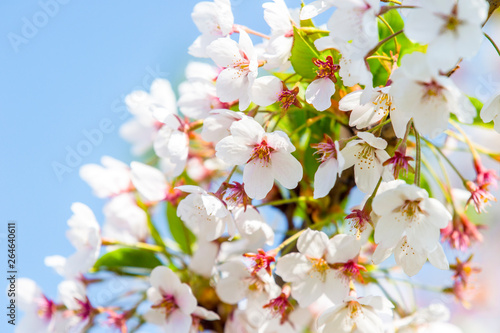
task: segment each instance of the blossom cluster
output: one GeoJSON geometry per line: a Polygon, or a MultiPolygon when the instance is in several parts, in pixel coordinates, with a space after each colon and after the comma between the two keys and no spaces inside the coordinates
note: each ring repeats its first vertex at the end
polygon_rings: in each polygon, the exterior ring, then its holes
{"type": "Polygon", "coordinates": [[[32,279],[20,279],[21,308],[27,313],[15,332],[84,332],[97,325],[121,332],[135,332],[150,324],[165,332],[319,332],[460,332],[459,328],[447,322],[451,313],[441,304],[408,307],[405,298],[385,287],[402,276],[416,276],[428,260],[434,270],[447,270],[451,286],[444,284],[438,292],[451,293],[465,305],[470,287],[469,275],[480,271],[471,267],[471,246],[483,240],[476,217],[495,199],[489,188],[497,186],[497,174],[483,165],[489,157],[500,161],[500,153],[485,151],[471,141],[463,124],[499,131],[500,94],[483,105],[462,92],[453,79],[463,59],[473,59],[483,41],[483,27],[492,12],[486,0],[451,0],[391,1],[367,0],[316,0],[293,10],[282,0],[263,3],[264,18],[270,28],[269,36],[235,22],[229,0],[199,1],[191,15],[200,33],[187,52],[200,60],[189,63],[177,95],[167,79],[156,79],[148,91],[134,91],[124,99],[133,119],[122,125],[120,133],[144,162],[125,163],[106,155],[99,164],[83,165],[79,175],[104,202],[104,223],[99,223],[89,206],[74,202],[67,237],[76,250],[71,256],[47,256],[45,263],[63,277],[57,301],[46,296],[32,279]],[[448,156],[462,141],[472,158],[476,178],[470,180],[464,177],[448,156]],[[117,279],[127,286],[104,302],[94,295],[117,279]],[[469,258],[450,265],[450,246],[469,258]],[[323,27],[313,24],[327,12],[331,15],[323,27]],[[459,184],[449,181],[449,169],[458,176],[459,184]]]}

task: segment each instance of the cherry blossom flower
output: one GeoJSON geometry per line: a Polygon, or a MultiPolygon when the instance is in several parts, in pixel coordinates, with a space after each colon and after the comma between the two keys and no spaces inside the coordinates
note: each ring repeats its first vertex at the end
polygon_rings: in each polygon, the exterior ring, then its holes
{"type": "Polygon", "coordinates": [[[367,91],[357,90],[350,93],[344,97],[339,102],[339,110],[344,111],[351,111],[349,118],[349,125],[358,129],[362,129],[378,123],[388,115],[393,113],[395,109],[392,102],[392,98],[390,94],[390,86],[378,88],[367,88],[367,91]]]}
{"type": "Polygon", "coordinates": [[[349,294],[349,280],[353,273],[357,276],[357,265],[353,265],[353,260],[359,253],[361,244],[352,236],[343,234],[337,235],[330,239],[323,232],[306,229],[299,237],[297,243],[298,252],[288,254],[278,259],[275,273],[285,281],[291,283],[292,295],[298,302],[301,307],[307,307],[324,294],[334,302],[340,301],[349,294]],[[354,270],[347,272],[347,268],[354,270]]]}
{"type": "Polygon", "coordinates": [[[233,123],[242,119],[247,116],[240,112],[236,112],[228,110],[220,109],[210,111],[210,115],[204,121],[201,135],[202,139],[208,142],[212,142],[215,144],[227,136],[231,135],[230,128],[233,123]]]}
{"type": "Polygon", "coordinates": [[[65,326],[62,312],[57,310],[58,304],[44,295],[38,285],[32,280],[25,278],[20,278],[17,282],[17,286],[19,291],[17,300],[19,308],[24,312],[24,316],[17,325],[15,332],[18,333],[27,333],[38,332],[43,333],[58,332],[62,333],[65,326]]]}
{"type": "Polygon", "coordinates": [[[204,63],[191,62],[186,69],[186,76],[188,80],[179,85],[179,90],[180,96],[177,103],[182,114],[193,119],[204,119],[209,116],[210,112],[215,109],[228,109],[234,102],[228,103],[224,103],[219,100],[216,93],[216,80],[221,69],[204,63]]]}
{"type": "Polygon", "coordinates": [[[220,244],[215,241],[207,241],[202,237],[198,239],[198,247],[191,258],[188,266],[189,270],[201,276],[208,278],[212,276],[214,272],[214,268],[216,261],[220,248],[220,244]]]}
{"type": "Polygon", "coordinates": [[[245,191],[250,198],[262,200],[272,188],[274,183],[274,179],[278,180],[283,187],[290,189],[295,188],[303,175],[303,171],[300,162],[291,154],[295,149],[287,135],[281,131],[277,131],[270,133],[266,133],[260,124],[250,118],[245,118],[241,120],[233,123],[230,128],[231,135],[221,140],[216,146],[216,156],[225,162],[231,165],[245,165],[243,173],[243,179],[245,191]]]}
{"type": "Polygon", "coordinates": [[[383,314],[392,315],[393,304],[385,298],[381,296],[370,296],[358,298],[352,296],[348,296],[339,304],[325,311],[318,319],[317,324],[319,333],[334,333],[357,332],[384,333],[384,325],[382,320],[378,314],[383,314]]]}
{"type": "Polygon", "coordinates": [[[439,241],[439,233],[441,228],[445,228],[451,219],[450,212],[437,200],[429,197],[427,191],[415,185],[401,184],[378,195],[373,199],[373,212],[379,216],[375,229],[375,241],[378,245],[372,259],[374,263],[379,263],[387,258],[394,250],[396,262],[403,267],[404,272],[411,276],[418,272],[428,258],[435,267],[442,269],[448,269],[448,262],[439,241]]]}
{"type": "Polygon", "coordinates": [[[429,63],[441,70],[448,70],[455,66],[457,62],[460,58],[471,58],[477,53],[484,38],[482,30],[482,25],[486,19],[488,14],[488,5],[486,1],[466,0],[454,1],[456,0],[443,0],[437,5],[433,0],[423,0],[419,3],[420,7],[410,11],[407,18],[404,31],[407,37],[420,43],[429,44],[427,51],[429,58],[429,63]]]}
{"type": "Polygon", "coordinates": [[[248,243],[252,245],[256,248],[262,247],[265,245],[272,245],[274,241],[274,231],[265,221],[259,212],[254,208],[249,206],[247,209],[240,207],[236,208],[233,212],[236,226],[242,238],[246,239],[248,243]]]}
{"type": "Polygon", "coordinates": [[[317,59],[313,59],[313,63],[318,67],[316,78],[309,85],[306,90],[306,101],[314,106],[319,111],[323,111],[327,109],[331,106],[331,98],[335,92],[335,85],[336,81],[335,72],[339,71],[339,66],[333,63],[333,58],[328,55],[325,61],[317,59]]]}
{"type": "Polygon", "coordinates": [[[151,166],[139,162],[133,161],[131,165],[132,182],[140,195],[148,202],[156,202],[164,200],[167,196],[168,186],[164,174],[159,170],[151,166]]]}
{"type": "Polygon", "coordinates": [[[65,315],[68,319],[65,327],[66,331],[73,332],[82,332],[87,324],[91,321],[93,317],[97,314],[97,310],[91,304],[87,295],[87,290],[85,285],[83,282],[76,280],[65,280],[58,285],[59,297],[68,310],[65,315]]]}
{"type": "Polygon", "coordinates": [[[471,194],[469,199],[466,204],[467,206],[472,202],[477,213],[486,212],[486,207],[491,205],[490,201],[496,201],[496,198],[489,192],[488,188],[488,184],[477,184],[469,180],[466,184],[467,190],[469,190],[471,194]]]}
{"type": "Polygon", "coordinates": [[[239,110],[246,110],[250,104],[250,99],[251,87],[255,78],[257,77],[258,67],[257,53],[255,52],[253,44],[250,38],[246,32],[242,30],[240,32],[239,44],[228,38],[220,38],[212,42],[207,48],[207,53],[217,65],[224,68],[217,77],[216,88],[217,95],[221,102],[232,102],[239,99],[239,110]]]}
{"type": "Polygon", "coordinates": [[[273,279],[265,270],[261,270],[252,275],[245,264],[240,261],[229,261],[219,266],[218,269],[222,274],[222,278],[217,282],[216,289],[217,294],[222,301],[229,304],[235,304],[248,297],[249,302],[256,302],[263,305],[270,299],[279,295],[280,289],[276,284],[273,279]]]}
{"type": "Polygon", "coordinates": [[[214,195],[197,186],[187,185],[182,186],[178,186],[177,189],[190,194],[180,202],[177,208],[177,214],[191,230],[199,237],[204,237],[207,241],[211,241],[220,237],[224,232],[227,226],[228,232],[232,237],[235,233],[234,219],[222,201],[214,195]]]}
{"type": "Polygon", "coordinates": [[[82,166],[79,171],[80,177],[93,189],[93,193],[100,198],[109,198],[129,191],[133,189],[131,179],[130,168],[124,163],[118,160],[108,156],[103,156],[101,159],[102,166],[95,164],[87,164],[82,166]]]}
{"type": "Polygon", "coordinates": [[[437,71],[430,68],[424,54],[418,51],[403,57],[400,68],[396,69],[392,74],[391,94],[398,112],[394,112],[391,117],[396,135],[402,139],[406,131],[406,126],[411,117],[417,130],[423,135],[433,138],[447,129],[450,113],[454,113],[461,122],[472,123],[476,110],[467,97],[463,95],[451,80],[447,77],[441,76],[437,71]]]}
{"type": "Polygon", "coordinates": [[[336,1],[334,0],[316,0],[311,3],[304,6],[301,11],[300,15],[300,19],[303,20],[307,20],[312,18],[320,14],[336,5],[336,1]]]}
{"type": "Polygon", "coordinates": [[[150,280],[151,287],[147,291],[148,300],[152,303],[151,309],[143,316],[148,322],[162,327],[165,332],[172,332],[189,333],[192,325],[192,315],[198,305],[196,299],[193,295],[190,287],[186,284],[181,282],[179,278],[170,268],[163,266],[158,266],[151,271],[150,280]]]}
{"type": "Polygon", "coordinates": [[[172,114],[176,112],[176,103],[175,96],[170,83],[164,79],[156,79],[151,83],[150,93],[143,91],[135,91],[125,97],[125,102],[129,110],[135,117],[121,126],[120,131],[121,136],[126,140],[132,143],[132,152],[137,155],[143,154],[151,148],[157,132],[161,124],[157,119],[164,119],[167,114],[172,114]]]}
{"type": "Polygon", "coordinates": [[[315,174],[314,181],[314,199],[322,198],[328,194],[335,184],[338,175],[340,178],[344,165],[344,158],[340,152],[338,141],[333,142],[333,139],[325,134],[325,141],[317,144],[313,144],[312,147],[318,150],[314,153],[321,155],[318,159],[321,163],[315,174]]]}
{"type": "Polygon", "coordinates": [[[279,101],[282,108],[285,112],[292,104],[300,108],[302,106],[297,97],[299,90],[298,86],[290,90],[281,80],[274,76],[265,76],[256,79],[252,87],[252,98],[253,102],[261,106],[268,106],[279,101]]]}
{"type": "Polygon", "coordinates": [[[105,217],[105,222],[102,229],[102,236],[127,243],[143,242],[149,237],[150,233],[147,224],[147,215],[144,210],[137,206],[136,201],[132,194],[126,193],[112,198],[105,206],[103,210],[105,217]]]}
{"type": "Polygon", "coordinates": [[[231,9],[230,0],[214,0],[213,2],[203,1],[196,4],[191,15],[192,18],[198,29],[202,34],[197,38],[189,48],[188,53],[196,57],[208,57],[207,48],[209,44],[218,38],[227,36],[233,32],[234,18],[231,9]]]}
{"type": "Polygon", "coordinates": [[[373,76],[365,60],[366,50],[360,50],[350,43],[347,43],[341,39],[330,36],[322,37],[314,41],[315,46],[319,51],[323,51],[327,49],[335,49],[341,52],[341,56],[339,63],[339,75],[342,79],[344,86],[354,86],[358,84],[364,85],[368,87],[372,87],[373,76]]]}
{"type": "Polygon", "coordinates": [[[88,272],[89,269],[92,268],[100,253],[101,243],[100,227],[91,209],[83,203],[73,203],[71,207],[73,214],[68,221],[69,230],[67,231],[66,236],[75,248],[77,252],[67,258],[59,256],[52,256],[46,257],[45,261],[46,265],[52,267],[61,275],[69,279],[80,277],[84,273],[88,272]]]}
{"type": "Polygon", "coordinates": [[[337,8],[332,15],[328,22],[327,26],[330,31],[330,38],[341,40],[345,44],[349,43],[351,47],[355,48],[364,55],[377,44],[379,38],[378,34],[377,17],[380,11],[380,1],[376,0],[351,0],[347,1],[337,0],[333,0],[334,3],[337,8]]]}
{"type": "Polygon", "coordinates": [[[432,332],[455,333],[462,333],[462,330],[456,326],[447,322],[450,318],[450,311],[446,306],[437,303],[435,304],[431,304],[429,307],[418,310],[410,316],[404,317],[394,322],[394,326],[397,330],[398,333],[419,333],[432,332]]]}
{"type": "Polygon", "coordinates": [[[346,170],[354,165],[355,179],[356,184],[361,191],[365,193],[370,193],[374,190],[381,176],[387,179],[387,174],[384,174],[384,170],[383,163],[391,157],[388,154],[384,149],[387,147],[387,143],[384,139],[376,137],[371,133],[367,132],[358,132],[357,135],[359,139],[348,142],[345,148],[340,152],[345,159],[345,163],[343,169],[346,170]]]}
{"type": "Polygon", "coordinates": [[[500,113],[500,93],[491,97],[483,106],[481,110],[480,115],[481,119],[486,123],[494,121],[494,130],[500,133],[500,118],[497,117],[500,113]]]}
{"type": "Polygon", "coordinates": [[[482,242],[483,238],[482,234],[479,231],[480,225],[476,226],[472,221],[471,222],[465,213],[458,213],[454,215],[453,220],[449,223],[447,227],[441,230],[442,241],[448,241],[451,247],[458,249],[462,251],[466,251],[473,243],[478,242],[482,242]]]}
{"type": "Polygon", "coordinates": [[[230,210],[235,209],[240,206],[243,206],[245,212],[247,207],[251,202],[251,200],[246,193],[244,189],[244,184],[235,181],[231,184],[223,183],[226,188],[223,192],[224,197],[224,201],[227,205],[230,210]]]}
{"type": "Polygon", "coordinates": [[[174,177],[178,176],[184,171],[187,161],[189,150],[189,137],[187,133],[189,129],[189,125],[182,120],[175,114],[168,114],[161,122],[163,125],[158,132],[154,142],[154,149],[157,155],[163,158],[164,165],[168,165],[168,172],[169,176],[174,177]]]}
{"type": "Polygon", "coordinates": [[[395,151],[393,156],[382,164],[387,167],[388,165],[392,166],[393,176],[396,180],[398,178],[401,171],[403,171],[403,175],[407,175],[409,171],[414,172],[413,167],[408,163],[414,160],[413,157],[406,155],[406,152],[399,149],[395,151]]]}
{"type": "Polygon", "coordinates": [[[291,51],[293,43],[293,32],[294,20],[286,4],[283,0],[273,0],[273,2],[267,2],[263,4],[264,12],[264,19],[271,28],[271,36],[269,41],[268,41],[264,55],[266,62],[264,69],[269,70],[277,68],[282,72],[290,67],[289,59],[291,55],[291,51]]]}

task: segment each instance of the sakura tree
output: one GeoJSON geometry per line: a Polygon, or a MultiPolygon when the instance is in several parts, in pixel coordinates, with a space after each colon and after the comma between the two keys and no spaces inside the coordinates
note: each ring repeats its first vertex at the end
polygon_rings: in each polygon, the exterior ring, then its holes
{"type": "Polygon", "coordinates": [[[100,165],[90,164],[80,168],[80,176],[104,202],[104,220],[98,222],[91,209],[83,203],[73,203],[67,236],[76,251],[68,257],[50,256],[45,262],[64,278],[59,287],[59,299],[48,299],[32,279],[20,279],[21,307],[26,313],[16,332],[86,332],[97,326],[120,332],[271,332],[461,332],[458,327],[448,323],[449,311],[443,304],[420,304],[398,288],[432,288],[437,295],[453,294],[458,302],[468,306],[469,278],[480,270],[473,260],[471,246],[482,241],[480,217],[495,198],[489,190],[497,185],[498,174],[484,166],[486,159],[500,161],[500,152],[488,150],[475,142],[468,129],[476,127],[499,132],[500,94],[484,103],[461,92],[454,79],[463,59],[473,59],[484,41],[490,43],[491,56],[500,56],[500,49],[482,29],[500,2],[480,0],[318,0],[290,10],[283,0],[263,3],[263,15],[271,30],[269,35],[235,23],[229,0],[197,3],[191,16],[200,33],[187,52],[200,60],[188,63],[185,82],[178,86],[178,99],[169,81],[157,78],[148,91],[133,91],[124,99],[134,118],[123,125],[120,132],[140,160],[127,164],[106,155],[100,165]],[[450,157],[454,150],[465,150],[476,177],[465,178],[450,157]],[[444,277],[431,286],[417,286],[408,278],[419,273],[428,260],[433,275],[444,277]],[[121,287],[111,290],[112,297],[94,297],[118,281],[121,287]],[[326,25],[314,25],[318,15],[331,15],[326,25]]]}

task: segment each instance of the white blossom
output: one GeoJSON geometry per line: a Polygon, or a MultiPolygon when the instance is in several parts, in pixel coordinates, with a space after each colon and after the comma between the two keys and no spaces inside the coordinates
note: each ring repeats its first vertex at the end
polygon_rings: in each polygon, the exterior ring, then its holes
{"type": "Polygon", "coordinates": [[[500,133],[500,118],[498,117],[500,113],[500,93],[491,97],[483,106],[481,110],[480,115],[481,119],[486,123],[494,121],[494,130],[500,133]]]}
{"type": "Polygon", "coordinates": [[[342,273],[342,267],[346,268],[348,266],[353,268],[357,267],[352,260],[359,254],[361,244],[352,236],[343,234],[337,235],[330,239],[322,232],[308,229],[299,236],[297,243],[298,252],[288,254],[278,259],[276,267],[276,274],[280,276],[284,281],[291,283],[292,291],[292,295],[298,302],[301,307],[308,306],[317,300],[320,296],[324,294],[334,302],[338,302],[348,295],[349,289],[349,278],[342,273]],[[333,264],[338,264],[339,268],[332,268],[333,264]]]}
{"type": "Polygon", "coordinates": [[[233,32],[234,17],[232,13],[230,0],[214,0],[213,2],[203,1],[196,4],[191,15],[193,20],[201,34],[191,45],[188,52],[195,57],[208,57],[207,48],[210,43],[218,38],[227,36],[233,32]]]}
{"type": "Polygon", "coordinates": [[[429,198],[427,191],[415,185],[400,184],[394,188],[387,190],[375,197],[373,201],[373,212],[379,216],[375,229],[375,241],[378,245],[372,259],[374,263],[379,263],[387,258],[393,251],[397,263],[402,266],[405,273],[411,276],[417,274],[427,259],[436,267],[442,269],[448,269],[448,262],[439,241],[440,229],[446,227],[451,219],[450,213],[437,199],[429,198]]]}
{"type": "Polygon", "coordinates": [[[346,333],[350,332],[361,333],[384,333],[384,325],[382,320],[378,314],[383,314],[392,315],[392,309],[394,306],[385,298],[381,296],[369,296],[359,298],[348,296],[338,305],[325,311],[318,319],[318,333],[346,333]]]}
{"type": "Polygon", "coordinates": [[[73,213],[72,217],[68,220],[69,229],[66,234],[67,237],[76,250],[76,252],[67,258],[59,256],[50,256],[45,259],[46,265],[52,267],[61,275],[69,279],[78,278],[82,274],[87,273],[90,268],[92,268],[100,253],[101,243],[100,227],[91,209],[87,206],[81,203],[73,203],[71,207],[73,213]]]}
{"type": "Polygon", "coordinates": [[[239,110],[246,110],[250,104],[250,90],[254,80],[257,76],[258,66],[257,54],[250,38],[246,32],[242,30],[240,33],[239,44],[229,38],[220,38],[212,42],[207,48],[207,53],[217,65],[224,68],[217,77],[216,86],[217,95],[221,102],[232,102],[239,99],[239,110]]]}
{"type": "Polygon", "coordinates": [[[251,274],[247,266],[242,261],[229,261],[219,266],[218,269],[222,274],[222,278],[217,282],[216,291],[219,298],[224,302],[230,304],[235,304],[244,299],[248,298],[250,302],[256,302],[263,305],[270,299],[279,295],[280,289],[276,284],[271,276],[264,270],[260,270],[254,275],[251,274]]]}
{"type": "Polygon", "coordinates": [[[406,35],[409,38],[419,43],[428,44],[427,52],[429,63],[433,67],[444,71],[449,70],[454,67],[460,58],[472,58],[478,51],[484,38],[482,30],[482,25],[486,19],[488,14],[488,3],[483,0],[442,0],[438,2],[431,0],[422,0],[419,4],[419,8],[412,9],[409,13],[406,21],[404,30],[406,35]]]}
{"type": "Polygon", "coordinates": [[[197,306],[197,300],[193,295],[190,287],[186,284],[181,282],[179,278],[170,268],[163,266],[158,266],[151,272],[150,279],[151,286],[147,291],[147,295],[148,301],[152,303],[152,307],[144,316],[147,322],[157,325],[163,328],[164,332],[172,332],[189,333],[192,325],[192,315],[197,306]]]}
{"type": "Polygon", "coordinates": [[[388,177],[386,172],[384,175],[384,168],[383,163],[390,157],[385,150],[387,143],[384,139],[376,137],[371,133],[367,132],[357,132],[359,139],[348,142],[346,146],[341,152],[341,153],[345,160],[344,170],[354,166],[355,180],[356,184],[361,191],[365,193],[372,193],[381,176],[388,177]]]}
{"type": "Polygon", "coordinates": [[[302,178],[303,172],[300,162],[291,154],[295,149],[287,135],[283,132],[277,131],[270,133],[266,133],[260,124],[250,118],[245,118],[241,120],[233,123],[230,127],[231,135],[221,140],[216,146],[216,156],[225,162],[231,165],[245,165],[243,173],[243,179],[245,191],[250,198],[259,199],[263,199],[272,188],[274,183],[274,179],[278,180],[283,187],[290,189],[294,189],[302,178]]]}
{"type": "Polygon", "coordinates": [[[177,214],[191,230],[199,237],[204,237],[208,241],[214,240],[220,237],[224,232],[227,226],[228,233],[233,237],[235,233],[235,229],[234,220],[231,214],[220,199],[197,186],[185,185],[176,188],[184,192],[190,193],[187,197],[180,202],[177,210],[177,214]]]}
{"type": "Polygon", "coordinates": [[[351,111],[349,118],[349,125],[358,129],[362,129],[378,123],[385,117],[391,113],[391,120],[395,111],[390,93],[390,86],[374,88],[368,87],[367,90],[356,90],[343,97],[339,102],[339,110],[344,111],[351,111]]]}
{"type": "Polygon", "coordinates": [[[128,165],[118,160],[108,156],[103,156],[101,159],[101,165],[93,164],[87,164],[82,166],[79,171],[80,177],[92,188],[95,195],[100,198],[109,198],[129,191],[134,188],[132,187],[130,169],[128,165]]]}
{"type": "Polygon", "coordinates": [[[423,135],[433,138],[447,129],[450,113],[454,113],[461,122],[471,123],[476,114],[476,110],[467,97],[463,95],[450,78],[441,75],[429,66],[425,55],[417,51],[403,57],[400,68],[396,69],[391,76],[391,94],[398,112],[393,113],[391,118],[397,137],[403,138],[408,121],[412,119],[417,130],[423,135]]]}

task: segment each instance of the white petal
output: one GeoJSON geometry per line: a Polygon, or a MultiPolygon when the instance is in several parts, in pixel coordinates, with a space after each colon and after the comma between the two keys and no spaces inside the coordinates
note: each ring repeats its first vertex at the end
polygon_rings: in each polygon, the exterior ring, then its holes
{"type": "Polygon", "coordinates": [[[275,179],[284,187],[288,189],[293,189],[298,186],[298,182],[303,178],[303,171],[301,163],[294,157],[289,153],[281,151],[276,151],[271,154],[271,158],[272,172],[275,179]]]}
{"type": "Polygon", "coordinates": [[[325,162],[321,163],[317,170],[315,174],[314,181],[314,199],[322,198],[329,194],[330,190],[332,189],[335,184],[338,175],[340,170],[338,161],[333,158],[328,158],[325,162]]]}
{"type": "Polygon", "coordinates": [[[438,269],[447,270],[449,269],[449,263],[444,252],[442,247],[439,243],[435,250],[431,252],[428,254],[428,258],[431,264],[438,269]]]}
{"type": "Polygon", "coordinates": [[[305,278],[307,278],[312,266],[311,262],[303,254],[297,253],[290,253],[278,259],[275,272],[278,275],[285,281],[290,282],[300,281],[305,278]]]}
{"type": "Polygon", "coordinates": [[[335,92],[335,84],[331,79],[327,78],[320,78],[322,79],[317,79],[310,83],[306,90],[306,101],[311,104],[319,111],[323,111],[327,109],[331,106],[331,98],[335,92]]]}
{"type": "Polygon", "coordinates": [[[238,143],[233,136],[229,136],[222,139],[216,146],[216,157],[220,159],[224,162],[231,165],[241,165],[246,163],[250,158],[252,153],[252,149],[247,146],[238,143]]]}
{"type": "Polygon", "coordinates": [[[327,251],[329,242],[328,237],[324,232],[308,229],[306,229],[299,237],[297,243],[297,249],[303,254],[309,257],[316,258],[322,258],[327,251]]]}
{"type": "Polygon", "coordinates": [[[165,177],[161,171],[151,166],[138,162],[131,162],[132,182],[135,187],[144,198],[148,201],[160,201],[164,199],[166,195],[167,191],[167,186],[165,177]]]}
{"type": "Polygon", "coordinates": [[[272,188],[274,184],[273,174],[271,165],[262,159],[256,158],[245,165],[243,173],[243,179],[245,191],[248,196],[253,199],[260,200],[266,197],[266,196],[272,188]]]}
{"type": "Polygon", "coordinates": [[[377,244],[382,244],[386,248],[394,247],[398,243],[401,238],[403,233],[409,224],[400,212],[395,212],[387,215],[381,216],[376,225],[374,237],[377,244]]]}
{"type": "Polygon", "coordinates": [[[283,89],[281,80],[274,76],[265,76],[256,79],[253,84],[251,90],[251,98],[254,103],[263,107],[268,106],[274,103],[278,100],[280,94],[283,89]]]}
{"type": "Polygon", "coordinates": [[[339,234],[330,239],[329,241],[327,261],[331,264],[336,263],[343,263],[353,259],[358,255],[362,244],[357,240],[355,236],[344,234],[339,234]]]}

